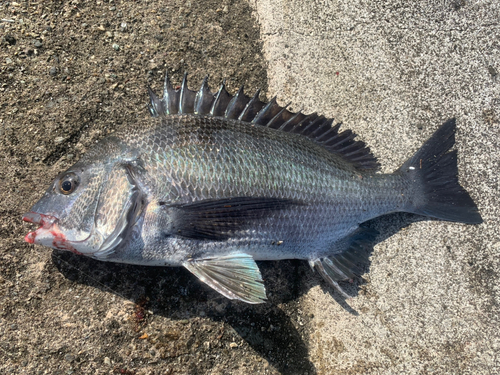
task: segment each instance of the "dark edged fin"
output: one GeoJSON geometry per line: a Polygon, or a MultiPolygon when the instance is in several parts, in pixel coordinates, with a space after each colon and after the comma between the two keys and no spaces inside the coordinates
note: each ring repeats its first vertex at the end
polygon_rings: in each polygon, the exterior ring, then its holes
{"type": "Polygon", "coordinates": [[[181,86],[180,92],[179,107],[178,113],[184,114],[185,113],[194,113],[194,106],[195,102],[196,92],[188,89],[187,80],[187,73],[185,73],[181,86]]]}
{"type": "Polygon", "coordinates": [[[180,90],[175,90],[172,86],[169,79],[168,74],[165,75],[163,96],[162,100],[164,104],[163,105],[166,110],[166,114],[178,114],[179,104],[180,90]]]}
{"type": "Polygon", "coordinates": [[[229,119],[237,119],[243,111],[250,100],[250,97],[244,95],[244,88],[242,85],[236,94],[231,100],[227,108],[225,113],[225,117],[229,119]]]}
{"type": "Polygon", "coordinates": [[[309,262],[310,266],[318,271],[324,279],[330,285],[346,298],[351,298],[342,290],[337,281],[349,280],[356,276],[361,274],[363,270],[359,266],[367,263],[372,244],[378,234],[375,229],[364,227],[359,227],[354,233],[337,243],[335,247],[345,250],[327,257],[311,260],[309,262]]]}
{"type": "Polygon", "coordinates": [[[256,115],[262,108],[265,104],[259,100],[260,91],[262,90],[258,89],[252,98],[249,100],[244,109],[241,113],[238,118],[238,120],[246,122],[252,122],[252,121],[256,115]]]}
{"type": "Polygon", "coordinates": [[[148,103],[148,108],[153,118],[154,117],[158,117],[164,114],[165,114],[165,110],[163,107],[163,103],[159,97],[153,91],[150,86],[147,86],[148,93],[150,98],[150,103],[148,103]]]}
{"type": "Polygon", "coordinates": [[[257,304],[265,302],[266,298],[266,293],[261,274],[257,265],[250,254],[239,253],[220,257],[197,259],[190,259],[182,264],[183,266],[205,283],[229,299],[237,299],[250,304],[257,304]]]}
{"type": "Polygon", "coordinates": [[[175,208],[173,221],[174,229],[174,234],[187,238],[201,240],[213,240],[220,241],[229,239],[232,232],[243,230],[256,221],[266,218],[273,212],[286,209],[295,206],[304,204],[302,202],[289,199],[284,199],[264,197],[236,197],[225,199],[213,199],[205,200],[195,203],[174,205],[168,206],[175,208]]]}
{"type": "Polygon", "coordinates": [[[232,98],[232,96],[226,91],[225,86],[225,82],[223,82],[215,95],[215,98],[209,113],[211,116],[218,117],[224,116],[226,110],[232,98]]]}
{"type": "Polygon", "coordinates": [[[192,113],[200,115],[208,115],[243,121],[305,136],[329,151],[340,156],[359,170],[379,170],[379,164],[364,142],[353,140],[357,136],[352,131],[346,130],[339,133],[340,124],[333,126],[333,120],[315,114],[305,115],[299,112],[294,113],[287,110],[288,105],[281,108],[274,97],[270,102],[266,103],[259,100],[260,89],[250,98],[243,93],[243,86],[234,97],[227,92],[223,83],[217,93],[211,93],[207,83],[207,76],[203,81],[201,88],[195,93],[187,89],[187,80],[185,74],[180,90],[173,90],[167,75],[165,81],[163,98],[159,99],[149,87],[148,89],[150,100],[149,109],[153,117],[179,113],[192,113]]]}
{"type": "Polygon", "coordinates": [[[276,96],[270,100],[270,102],[265,105],[256,115],[251,122],[255,124],[266,126],[283,108],[278,105],[276,101],[276,96]]]}
{"type": "Polygon", "coordinates": [[[208,114],[214,100],[214,96],[211,92],[208,86],[208,76],[206,76],[203,81],[201,86],[195,96],[194,105],[194,114],[208,114]]]}
{"type": "Polygon", "coordinates": [[[279,113],[278,111],[275,116],[268,121],[266,126],[270,128],[276,129],[280,128],[281,125],[291,119],[295,114],[291,113],[285,109],[291,105],[291,103],[287,103],[284,107],[280,107],[279,113]]]}
{"type": "Polygon", "coordinates": [[[402,209],[405,211],[445,220],[470,224],[477,224],[482,222],[477,206],[464,188],[460,186],[458,179],[457,154],[456,150],[448,152],[455,142],[456,123],[455,119],[450,119],[444,123],[418,151],[395,172],[401,174],[410,180],[415,192],[411,205],[402,209]]]}
{"type": "Polygon", "coordinates": [[[123,205],[121,213],[113,232],[107,237],[97,252],[93,253],[92,256],[99,259],[104,259],[114,252],[116,248],[120,245],[130,232],[130,228],[134,226],[146,207],[146,196],[140,188],[140,184],[136,179],[138,172],[132,164],[125,164],[121,166],[125,169],[126,175],[132,187],[130,194],[125,204],[123,205]]]}
{"type": "Polygon", "coordinates": [[[177,114],[179,109],[179,104],[180,94],[181,90],[175,90],[172,86],[169,79],[168,75],[166,72],[164,84],[163,95],[162,99],[159,99],[157,95],[148,86],[148,91],[150,96],[150,100],[149,109],[153,117],[157,117],[165,115],[177,114]]]}

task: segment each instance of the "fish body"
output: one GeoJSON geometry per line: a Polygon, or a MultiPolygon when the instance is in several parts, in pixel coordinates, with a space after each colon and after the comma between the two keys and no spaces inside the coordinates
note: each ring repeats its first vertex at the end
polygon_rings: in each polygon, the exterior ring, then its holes
{"type": "Polygon", "coordinates": [[[476,206],[468,194],[457,182],[456,151],[448,151],[454,145],[455,120],[447,121],[416,154],[392,174],[377,174],[378,163],[364,143],[354,140],[355,135],[349,131],[339,132],[339,126],[332,126],[332,120],[316,115],[294,114],[277,105],[274,99],[268,103],[244,95],[241,89],[233,98],[223,87],[213,95],[204,82],[198,93],[188,90],[185,78],[180,90],[173,90],[167,78],[162,100],[150,92],[152,118],[145,119],[98,142],[77,163],[57,177],[45,194],[23,218],[41,227],[25,236],[28,242],[71,251],[105,261],[158,266],[184,266],[200,279],[227,297],[253,303],[265,301],[265,289],[255,260],[305,259],[332,285],[344,295],[337,282],[360,274],[359,264],[367,260],[367,244],[376,237],[376,232],[361,225],[366,221],[391,212],[411,212],[463,223],[480,223],[481,219],[476,206]]]}

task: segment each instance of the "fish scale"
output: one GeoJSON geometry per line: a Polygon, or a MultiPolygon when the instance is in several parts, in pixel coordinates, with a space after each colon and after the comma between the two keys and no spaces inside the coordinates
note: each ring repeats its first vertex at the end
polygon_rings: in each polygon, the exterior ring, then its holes
{"type": "Polygon", "coordinates": [[[26,236],[26,241],[69,251],[106,261],[146,265],[183,266],[202,281],[228,298],[251,303],[261,303],[266,299],[265,288],[255,260],[303,259],[346,298],[338,282],[360,274],[377,233],[362,224],[371,219],[392,212],[409,212],[451,221],[476,224],[483,220],[468,193],[458,184],[457,153],[450,150],[455,141],[455,119],[445,122],[420,149],[392,174],[378,173],[378,162],[363,142],[356,140],[356,134],[349,130],[340,131],[340,125],[320,115],[293,113],[278,105],[274,97],[269,103],[259,101],[259,91],[252,97],[246,96],[241,88],[235,96],[228,94],[223,83],[217,93],[211,93],[205,78],[198,92],[188,90],[186,75],[179,89],[174,89],[166,76],[163,99],[158,98],[149,88],[151,118],[136,120],[133,125],[99,141],[73,166],[58,176],[44,195],[22,219],[41,226],[26,236]]]}

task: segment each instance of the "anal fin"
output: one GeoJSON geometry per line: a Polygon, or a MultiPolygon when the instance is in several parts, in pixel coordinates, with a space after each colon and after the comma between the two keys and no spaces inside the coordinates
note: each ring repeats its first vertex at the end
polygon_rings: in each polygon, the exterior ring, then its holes
{"type": "Polygon", "coordinates": [[[345,238],[338,243],[338,247],[344,250],[330,256],[309,260],[310,267],[318,271],[326,282],[339,292],[345,298],[351,298],[339,285],[338,281],[348,280],[363,272],[359,265],[367,262],[371,245],[378,233],[377,231],[371,228],[364,227],[360,227],[352,234],[345,238]]]}
{"type": "Polygon", "coordinates": [[[266,293],[262,278],[259,269],[252,256],[242,253],[238,253],[220,257],[196,259],[191,259],[183,263],[185,267],[202,281],[229,299],[237,299],[247,303],[254,304],[263,303],[266,299],[266,293]]]}

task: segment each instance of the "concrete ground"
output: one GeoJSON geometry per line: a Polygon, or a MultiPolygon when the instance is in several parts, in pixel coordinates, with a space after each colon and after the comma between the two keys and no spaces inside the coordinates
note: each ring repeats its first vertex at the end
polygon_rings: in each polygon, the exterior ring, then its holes
{"type": "Polygon", "coordinates": [[[494,374],[500,372],[500,238],[499,234],[500,102],[500,3],[493,1],[282,1],[106,1],[84,1],[0,2],[0,282],[0,373],[13,374],[424,374],[494,374]],[[342,284],[354,297],[344,303],[303,261],[261,262],[270,302],[256,307],[228,301],[181,269],[140,267],[105,263],[25,243],[23,238],[30,228],[19,219],[39,198],[53,178],[76,161],[94,142],[114,130],[130,126],[146,111],[146,83],[159,92],[166,68],[178,85],[185,70],[189,72],[193,89],[207,72],[214,88],[226,77],[231,93],[244,83],[249,93],[262,86],[268,99],[277,94],[280,104],[292,103],[290,108],[332,116],[369,145],[387,173],[399,167],[447,118],[456,117],[460,180],[478,205],[485,223],[466,226],[397,213],[371,222],[380,233],[363,280],[342,284]]]}
{"type": "Polygon", "coordinates": [[[499,213],[500,113],[500,3],[493,1],[393,1],[373,2],[350,1],[257,1],[252,4],[257,11],[268,69],[269,96],[278,95],[284,103],[291,101],[294,108],[321,112],[342,121],[345,127],[354,129],[380,159],[384,171],[392,171],[408,158],[438,126],[450,117],[457,117],[460,181],[478,204],[485,223],[471,226],[429,220],[419,221],[399,214],[376,222],[386,239],[375,246],[367,283],[360,294],[347,303],[357,314],[350,313],[319,287],[310,290],[300,303],[304,314],[314,316],[308,323],[312,327],[308,354],[319,374],[391,373],[395,374],[454,373],[494,374],[500,372],[499,280],[500,262],[499,213]],[[406,226],[401,231],[395,232],[402,220],[406,226]]]}

